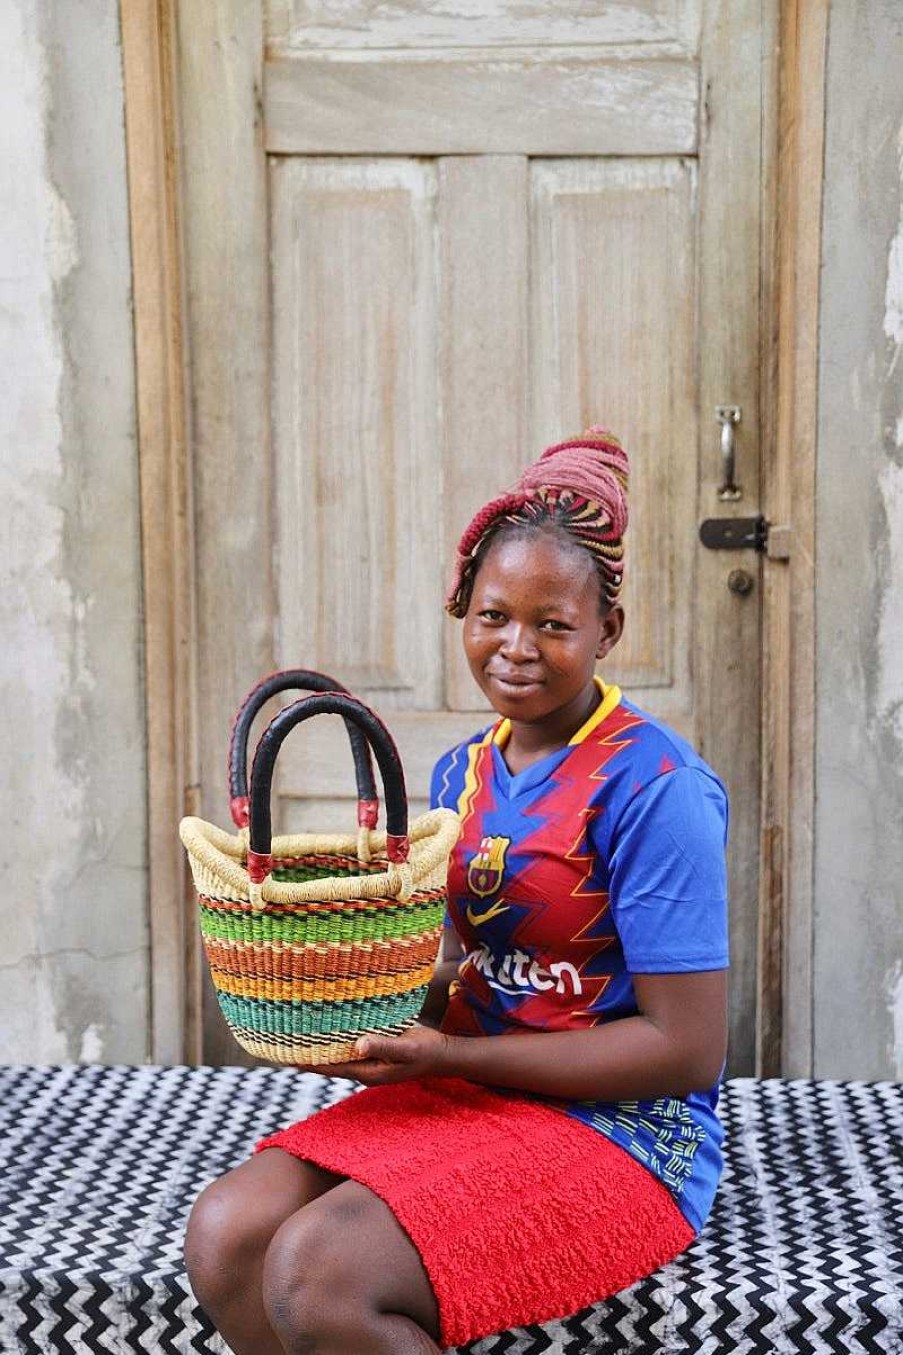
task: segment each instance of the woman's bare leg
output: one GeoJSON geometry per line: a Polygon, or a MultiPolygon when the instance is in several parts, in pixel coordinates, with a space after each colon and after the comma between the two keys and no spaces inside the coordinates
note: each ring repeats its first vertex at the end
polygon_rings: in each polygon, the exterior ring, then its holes
{"type": "Polygon", "coordinates": [[[370,1190],[348,1179],[289,1217],[273,1236],[266,1255],[263,1274],[263,1300],[270,1327],[276,1333],[287,1355],[439,1355],[439,1318],[436,1300],[417,1250],[388,1207],[370,1190]]]}
{"type": "Polygon", "coordinates": [[[283,1346],[272,1331],[263,1306],[262,1279],[264,1261],[270,1242],[287,1219],[343,1180],[275,1147],[262,1152],[207,1186],[194,1204],[187,1228],[185,1258],[192,1287],[199,1302],[236,1355],[284,1355],[283,1346]]]}

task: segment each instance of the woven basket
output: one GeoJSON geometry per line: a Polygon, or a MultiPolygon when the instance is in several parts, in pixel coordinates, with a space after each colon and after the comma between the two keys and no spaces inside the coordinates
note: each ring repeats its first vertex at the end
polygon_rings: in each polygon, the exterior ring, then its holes
{"type": "Polygon", "coordinates": [[[450,810],[433,810],[408,825],[404,777],[397,750],[385,726],[371,710],[343,692],[305,697],[279,712],[262,735],[252,766],[248,831],[232,835],[195,817],[182,820],[180,834],[188,853],[201,908],[201,931],[221,1010],[238,1043],[256,1057],[280,1063],[311,1065],[344,1062],[354,1058],[354,1043],[364,1033],[399,1033],[413,1023],[421,1008],[436,959],[445,909],[447,860],[459,833],[458,817],[450,810]],[[324,713],[340,715],[361,731],[375,754],[385,790],[387,832],[367,831],[371,860],[359,859],[357,834],[307,834],[271,839],[270,797],[276,756],[287,733],[303,720],[324,713]]]}

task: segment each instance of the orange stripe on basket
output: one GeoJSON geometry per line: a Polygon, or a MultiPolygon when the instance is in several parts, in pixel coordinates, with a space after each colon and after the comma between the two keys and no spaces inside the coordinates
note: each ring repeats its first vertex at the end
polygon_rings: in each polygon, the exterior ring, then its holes
{"type": "Polygon", "coordinates": [[[379,940],[362,944],[353,943],[294,945],[285,942],[259,945],[218,938],[205,938],[205,948],[210,963],[222,973],[266,975],[285,979],[338,978],[356,975],[366,970],[383,973],[400,973],[435,962],[440,927],[425,934],[418,934],[411,939],[397,938],[387,941],[379,940]]]}
{"type": "Polygon", "coordinates": [[[300,1002],[338,1001],[395,995],[428,983],[434,970],[431,963],[400,975],[365,975],[354,978],[331,980],[296,981],[276,979],[263,976],[237,976],[220,971],[211,965],[211,975],[217,990],[237,996],[267,1000],[300,1002]]]}
{"type": "Polygon", "coordinates": [[[363,865],[356,855],[333,853],[317,855],[313,854],[298,856],[274,856],[274,870],[287,869],[311,868],[322,869],[331,868],[333,875],[338,870],[365,876],[386,871],[388,864],[388,858],[384,856],[376,856],[363,865]]]}

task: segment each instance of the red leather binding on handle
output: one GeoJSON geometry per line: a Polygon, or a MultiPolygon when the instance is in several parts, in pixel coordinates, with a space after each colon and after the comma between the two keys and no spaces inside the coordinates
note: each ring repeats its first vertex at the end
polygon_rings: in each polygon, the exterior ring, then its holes
{"type": "Polygon", "coordinates": [[[271,872],[273,867],[273,858],[271,853],[256,852],[250,849],[247,854],[247,867],[250,881],[255,884],[261,884],[271,872]]]}
{"type": "Polygon", "coordinates": [[[363,799],[358,801],[358,822],[359,826],[372,830],[376,828],[378,820],[379,802],[376,800],[367,800],[363,799]]]}
{"type": "Polygon", "coordinates": [[[410,849],[410,838],[406,835],[399,835],[387,834],[386,843],[387,857],[392,863],[401,864],[408,860],[410,849]]]}

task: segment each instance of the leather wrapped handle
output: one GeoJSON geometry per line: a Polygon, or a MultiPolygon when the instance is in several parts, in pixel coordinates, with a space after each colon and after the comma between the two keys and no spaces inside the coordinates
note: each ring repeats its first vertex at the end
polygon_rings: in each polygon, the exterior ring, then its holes
{"type": "MultiPolygon", "coordinates": [[[[347,688],[328,674],[299,668],[282,670],[264,679],[248,694],[235,716],[230,743],[228,773],[229,777],[230,809],[234,823],[239,828],[247,827],[249,820],[247,765],[247,748],[252,723],[260,709],[271,697],[287,690],[347,693],[347,688]]],[[[376,827],[378,819],[378,800],[369,743],[360,728],[350,719],[345,720],[354,762],[358,799],[358,824],[371,830],[376,827]]]]}
{"type": "Polygon", "coordinates": [[[272,782],[277,754],[288,733],[305,720],[321,714],[335,714],[355,724],[373,750],[383,783],[386,806],[387,837],[386,850],[389,861],[400,864],[406,861],[409,853],[407,798],[402,764],[395,744],[387,728],[372,710],[348,694],[333,691],[300,699],[277,714],[263,733],[258,744],[251,771],[248,871],[251,883],[260,884],[273,868],[271,802],[272,782]]]}

